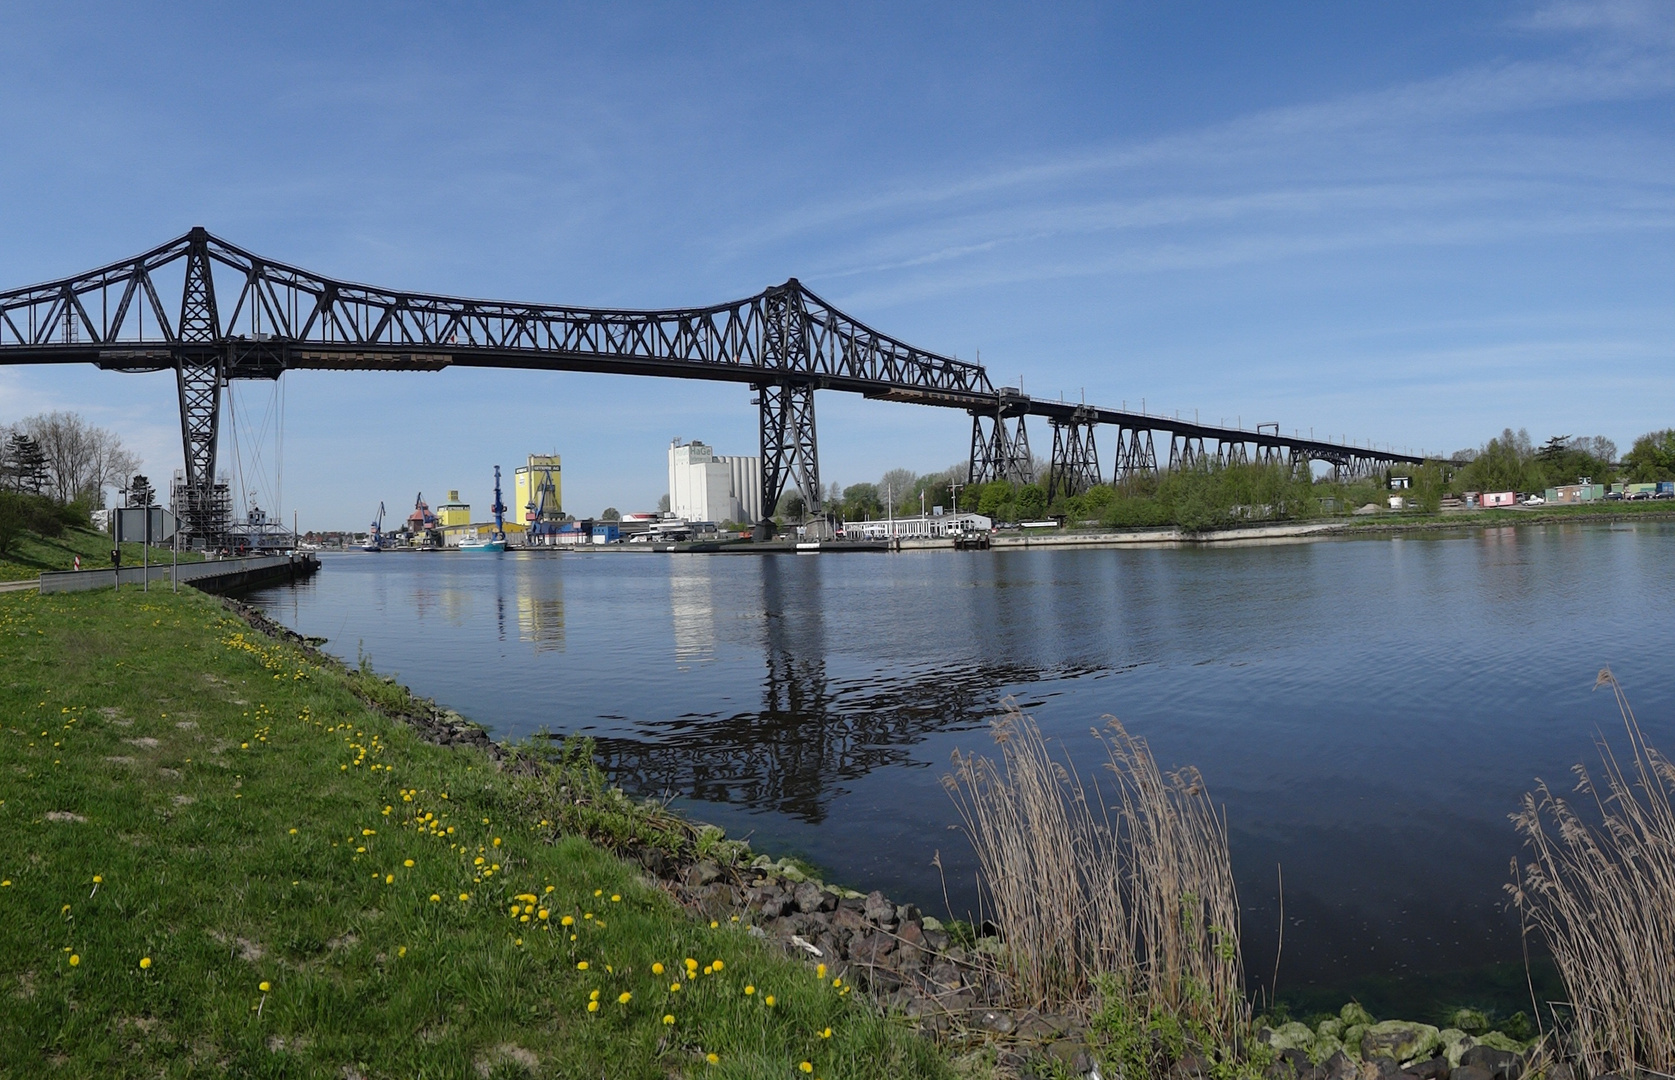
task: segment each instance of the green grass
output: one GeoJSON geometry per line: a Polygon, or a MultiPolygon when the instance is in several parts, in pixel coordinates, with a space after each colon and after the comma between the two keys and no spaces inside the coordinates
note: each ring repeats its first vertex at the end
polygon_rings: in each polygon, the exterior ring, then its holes
{"type": "MultiPolygon", "coordinates": [[[[75,556],[80,556],[83,569],[109,569],[112,540],[107,533],[69,526],[60,537],[47,538],[33,532],[24,532],[14,542],[4,557],[0,557],[0,581],[33,579],[42,572],[73,569],[75,556]]],[[[138,566],[142,563],[143,545],[139,543],[123,543],[123,566],[138,566]]],[[[169,548],[153,546],[151,557],[153,564],[167,564],[172,557],[169,548]]],[[[180,562],[199,561],[203,557],[198,553],[181,552],[180,562]]]]}
{"type": "Polygon", "coordinates": [[[0,594],[0,961],[0,1076],[718,1077],[889,1077],[950,1075],[936,1049],[803,965],[765,949],[738,924],[698,924],[628,864],[573,835],[550,842],[550,820],[482,753],[430,747],[360,703],[345,672],[256,634],[200,593],[0,594]]]}

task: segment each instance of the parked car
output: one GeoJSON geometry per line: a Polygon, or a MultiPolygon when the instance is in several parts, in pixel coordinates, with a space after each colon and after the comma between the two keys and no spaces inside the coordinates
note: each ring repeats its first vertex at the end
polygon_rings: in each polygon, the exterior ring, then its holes
{"type": "Polygon", "coordinates": [[[1539,495],[1530,495],[1523,500],[1523,504],[1527,506],[1539,506],[1544,505],[1545,499],[1539,495]]]}

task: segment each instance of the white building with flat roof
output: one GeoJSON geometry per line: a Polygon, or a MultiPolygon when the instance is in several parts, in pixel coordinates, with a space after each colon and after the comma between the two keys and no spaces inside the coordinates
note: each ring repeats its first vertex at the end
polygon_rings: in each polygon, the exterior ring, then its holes
{"type": "Polygon", "coordinates": [[[760,459],[753,457],[715,455],[711,447],[697,441],[683,444],[677,438],[669,448],[669,484],[670,510],[673,515],[692,521],[755,523],[763,518],[760,459]]]}

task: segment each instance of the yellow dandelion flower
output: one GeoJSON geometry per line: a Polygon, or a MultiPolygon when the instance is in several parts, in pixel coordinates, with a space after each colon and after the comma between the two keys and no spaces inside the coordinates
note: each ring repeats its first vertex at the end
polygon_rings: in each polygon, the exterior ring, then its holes
{"type": "Polygon", "coordinates": [[[713,919],[710,923],[710,929],[717,929],[719,926],[719,922],[713,919]]]}
{"type": "Polygon", "coordinates": [[[722,959],[717,959],[712,962],[713,969],[718,972],[724,969],[724,965],[722,959]]]}
{"type": "Polygon", "coordinates": [[[516,916],[521,910],[520,905],[514,904],[509,907],[509,914],[516,916]]]}
{"type": "Polygon", "coordinates": [[[497,847],[501,846],[502,842],[501,838],[495,837],[492,842],[493,846],[497,847]]]}
{"type": "Polygon", "coordinates": [[[412,859],[405,859],[403,865],[407,868],[411,868],[415,866],[415,861],[412,859]]]}
{"type": "Polygon", "coordinates": [[[577,970],[587,970],[589,965],[587,961],[584,960],[577,962],[576,966],[577,970]]]}
{"type": "Polygon", "coordinates": [[[459,893],[459,901],[465,902],[469,900],[469,893],[465,892],[459,893]]]}
{"type": "Polygon", "coordinates": [[[289,829],[289,834],[294,835],[298,834],[298,829],[293,827],[294,828],[289,829]]]}
{"type": "Polygon", "coordinates": [[[385,884],[392,884],[394,880],[394,874],[387,874],[385,877],[385,884]]]}
{"type": "Polygon", "coordinates": [[[589,1000],[597,1000],[600,996],[600,991],[596,989],[590,992],[589,1000]]]}
{"type": "Polygon", "coordinates": [[[407,952],[407,946],[402,946],[398,948],[398,957],[404,957],[407,952]]]}
{"type": "Polygon", "coordinates": [[[747,985],[744,989],[744,995],[749,996],[754,995],[757,989],[752,985],[747,985]]]}
{"type": "Polygon", "coordinates": [[[102,876],[97,874],[92,876],[92,883],[97,884],[102,883],[102,876]]]}
{"type": "Polygon", "coordinates": [[[597,1012],[599,1005],[598,1001],[590,1001],[587,1006],[587,1012],[597,1012]]]}
{"type": "Polygon", "coordinates": [[[430,895],[430,900],[433,902],[439,902],[441,898],[439,894],[434,893],[430,895]]]}
{"type": "Polygon", "coordinates": [[[139,967],[142,969],[147,969],[151,966],[152,962],[151,957],[142,957],[139,962],[139,967]]]}
{"type": "Polygon", "coordinates": [[[621,898],[620,894],[613,894],[610,898],[611,902],[615,903],[620,902],[622,898],[621,898]]]}
{"type": "Polygon", "coordinates": [[[76,954],[72,954],[69,958],[69,963],[72,967],[80,965],[80,957],[76,954]]]}
{"type": "Polygon", "coordinates": [[[764,1000],[764,1004],[769,1007],[773,1007],[776,1002],[774,995],[768,994],[764,1000]]]}
{"type": "Polygon", "coordinates": [[[799,1070],[806,1074],[813,1073],[813,1066],[811,1062],[807,1061],[803,1061],[798,1065],[799,1070]]]}
{"type": "Polygon", "coordinates": [[[659,962],[654,962],[651,966],[652,973],[656,975],[662,975],[665,969],[663,965],[659,962]]]}
{"type": "Polygon", "coordinates": [[[820,1037],[824,1039],[829,1039],[832,1035],[832,1028],[827,1027],[820,1033],[820,1037]]]}
{"type": "Polygon", "coordinates": [[[268,993],[271,989],[271,984],[265,980],[260,982],[258,988],[261,993],[268,993]]]}
{"type": "Polygon", "coordinates": [[[628,1004],[630,1001],[632,996],[630,992],[625,991],[618,995],[618,1003],[624,1005],[628,1004]]]}
{"type": "Polygon", "coordinates": [[[670,985],[670,992],[679,992],[681,988],[681,984],[679,982],[675,982],[670,985]]]}
{"type": "Polygon", "coordinates": [[[574,918],[569,915],[564,915],[560,921],[562,926],[568,927],[574,925],[574,918]]]}
{"type": "Polygon", "coordinates": [[[816,972],[817,978],[823,981],[825,979],[827,972],[827,967],[823,962],[817,965],[816,972]]]}
{"type": "Polygon", "coordinates": [[[713,1052],[706,1054],[706,1061],[712,1065],[718,1064],[720,1060],[719,1055],[713,1052]]]}
{"type": "Polygon", "coordinates": [[[832,982],[834,988],[840,987],[842,985],[842,981],[840,977],[835,977],[832,982]]]}
{"type": "Polygon", "coordinates": [[[538,918],[542,920],[547,920],[550,914],[549,910],[545,908],[540,908],[537,913],[538,918]]]}
{"type": "Polygon", "coordinates": [[[662,1019],[662,1022],[666,1025],[673,1025],[675,1022],[675,1018],[673,1014],[665,1014],[662,1019]]]}
{"type": "Polygon", "coordinates": [[[703,969],[703,973],[706,977],[713,973],[713,967],[710,965],[706,965],[703,969]]]}
{"type": "Polygon", "coordinates": [[[555,887],[550,885],[547,885],[544,890],[544,894],[549,894],[553,892],[555,887]]]}
{"type": "Polygon", "coordinates": [[[593,894],[596,897],[601,896],[604,890],[600,889],[596,889],[593,894]]]}

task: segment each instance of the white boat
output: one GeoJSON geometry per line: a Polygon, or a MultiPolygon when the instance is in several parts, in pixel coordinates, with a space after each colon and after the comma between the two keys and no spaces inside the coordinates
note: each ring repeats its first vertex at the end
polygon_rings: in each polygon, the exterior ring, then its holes
{"type": "Polygon", "coordinates": [[[458,549],[463,552],[505,552],[507,545],[504,537],[497,538],[491,537],[468,541],[463,541],[458,545],[458,549]]]}

